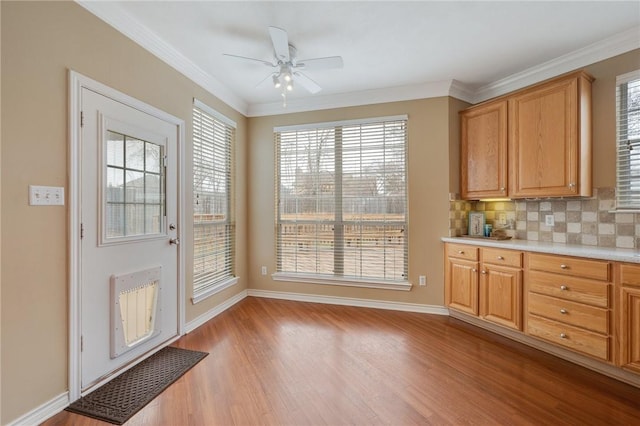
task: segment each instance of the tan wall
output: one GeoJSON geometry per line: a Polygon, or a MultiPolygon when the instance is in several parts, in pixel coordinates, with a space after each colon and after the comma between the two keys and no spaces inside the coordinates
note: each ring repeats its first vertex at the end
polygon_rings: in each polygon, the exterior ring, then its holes
{"type": "Polygon", "coordinates": [[[594,188],[609,187],[614,187],[616,183],[616,141],[615,116],[616,112],[615,91],[616,76],[640,69],[640,49],[632,51],[588,66],[584,69],[595,78],[592,86],[593,106],[593,184],[594,188]]]}
{"type": "Polygon", "coordinates": [[[248,195],[251,212],[249,219],[249,273],[250,287],[254,289],[324,295],[434,305],[443,305],[443,259],[440,238],[448,233],[448,201],[450,170],[450,131],[449,124],[451,115],[457,116],[456,105],[450,107],[450,97],[429,99],[265,117],[252,118],[249,123],[249,186],[248,195]],[[409,114],[408,133],[409,257],[409,281],[415,284],[411,292],[283,282],[272,281],[271,276],[276,267],[275,250],[274,151],[273,128],[277,126],[394,115],[409,114]],[[427,275],[427,287],[421,287],[417,285],[419,275],[427,275]],[[267,266],[269,274],[263,277],[259,271],[262,265],[267,266]]]}
{"type": "MultiPolygon", "coordinates": [[[[241,115],[73,2],[11,2],[1,1],[2,117],[2,169],[1,173],[2,237],[1,279],[2,283],[2,394],[0,423],[5,424],[68,390],[68,266],[67,225],[68,207],[29,207],[28,202],[28,185],[33,184],[68,187],[67,135],[68,69],[74,70],[185,120],[187,148],[186,157],[190,161],[191,119],[192,98],[196,97],[237,122],[237,206],[238,238],[237,253],[245,253],[246,229],[246,118],[241,115]]],[[[186,320],[190,321],[246,287],[246,264],[244,256],[238,256],[239,285],[196,305],[186,302],[186,320]]],[[[190,216],[191,197],[190,190],[191,175],[187,173],[187,217],[190,216]]],[[[183,232],[184,249],[191,246],[190,232],[183,232]]],[[[187,296],[191,295],[191,274],[187,273],[187,296]]],[[[191,253],[187,250],[187,272],[191,263],[191,253]]]]}
{"type": "MultiPolygon", "coordinates": [[[[251,284],[251,288],[436,305],[443,304],[443,263],[440,237],[448,233],[448,192],[459,192],[458,110],[467,104],[447,97],[332,110],[247,119],[72,2],[13,2],[0,3],[2,72],[0,205],[2,234],[0,274],[2,297],[0,305],[2,345],[0,350],[2,378],[0,423],[4,424],[46,402],[67,390],[67,327],[68,302],[67,207],[28,207],[27,190],[29,184],[67,186],[67,69],[72,69],[181,118],[186,121],[186,140],[191,141],[191,99],[196,97],[238,122],[236,212],[239,285],[195,306],[185,303],[188,322],[251,284]],[[260,275],[260,265],[266,265],[274,273],[274,169],[273,126],[398,114],[409,114],[409,160],[410,281],[416,283],[419,275],[427,275],[427,288],[416,286],[409,292],[274,282],[260,275]]],[[[640,67],[640,50],[586,67],[594,77],[594,187],[615,185],[615,109],[614,96],[615,76],[640,67]]],[[[191,295],[190,253],[187,249],[187,294],[191,295]]],[[[187,171],[190,167],[190,145],[186,145],[187,171]]],[[[183,247],[190,247],[190,234],[185,232],[183,247]]],[[[187,207],[191,205],[191,194],[187,191],[187,207]]]]}

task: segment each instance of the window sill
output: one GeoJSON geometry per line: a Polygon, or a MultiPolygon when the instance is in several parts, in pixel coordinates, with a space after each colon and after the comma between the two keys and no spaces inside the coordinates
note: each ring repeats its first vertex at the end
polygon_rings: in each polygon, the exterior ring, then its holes
{"type": "Polygon", "coordinates": [[[230,278],[215,284],[207,287],[197,292],[192,298],[192,304],[196,304],[238,283],[238,277],[230,277],[230,278]]]}
{"type": "Polygon", "coordinates": [[[412,287],[412,283],[407,282],[357,279],[345,277],[325,277],[312,274],[307,274],[285,273],[281,272],[272,274],[273,280],[278,281],[296,282],[316,284],[342,286],[392,290],[410,291],[412,287]]]}

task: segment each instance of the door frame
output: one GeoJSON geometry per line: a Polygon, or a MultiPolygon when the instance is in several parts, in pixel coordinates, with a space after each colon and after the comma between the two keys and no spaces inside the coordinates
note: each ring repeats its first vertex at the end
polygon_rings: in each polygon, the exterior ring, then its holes
{"type": "MultiPolygon", "coordinates": [[[[80,239],[81,204],[81,103],[82,89],[88,89],[128,106],[170,123],[177,127],[177,168],[177,192],[178,238],[184,230],[185,186],[185,124],[183,120],[70,69],[68,73],[69,95],[68,125],[69,141],[68,154],[69,170],[68,180],[68,207],[69,305],[69,401],[73,402],[82,396],[81,379],[81,264],[82,266],[80,239]]],[[[178,316],[178,337],[170,340],[134,362],[128,368],[185,334],[185,251],[182,245],[177,245],[178,262],[177,266],[178,290],[177,310],[178,316]]]]}

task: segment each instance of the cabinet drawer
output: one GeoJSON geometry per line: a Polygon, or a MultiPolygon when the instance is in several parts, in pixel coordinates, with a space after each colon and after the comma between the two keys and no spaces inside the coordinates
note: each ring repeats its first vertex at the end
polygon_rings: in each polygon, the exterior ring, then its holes
{"type": "Polygon", "coordinates": [[[528,312],[543,317],[604,334],[609,334],[609,311],[604,308],[595,307],[565,300],[533,293],[529,293],[528,298],[528,312]]]}
{"type": "Polygon", "coordinates": [[[609,296],[610,286],[608,283],[567,276],[563,276],[539,271],[530,271],[526,277],[529,291],[557,297],[563,299],[605,308],[609,308],[609,296]]]}
{"type": "Polygon", "coordinates": [[[458,244],[453,244],[449,243],[447,246],[447,256],[457,258],[476,261],[478,260],[478,248],[473,246],[458,244]]]}
{"type": "Polygon", "coordinates": [[[530,253],[528,258],[529,262],[529,269],[550,272],[558,274],[594,279],[604,281],[610,281],[610,266],[608,262],[596,260],[575,258],[571,257],[539,254],[530,253]]]}
{"type": "Polygon", "coordinates": [[[609,337],[598,334],[555,321],[546,319],[533,315],[529,314],[528,318],[527,327],[528,334],[585,354],[607,361],[609,360],[609,337]]]}
{"type": "Polygon", "coordinates": [[[510,250],[487,248],[482,248],[482,261],[486,263],[516,267],[518,268],[522,267],[522,252],[510,250]]]}
{"type": "Polygon", "coordinates": [[[620,283],[624,286],[635,286],[640,287],[640,265],[620,264],[620,283]]]}

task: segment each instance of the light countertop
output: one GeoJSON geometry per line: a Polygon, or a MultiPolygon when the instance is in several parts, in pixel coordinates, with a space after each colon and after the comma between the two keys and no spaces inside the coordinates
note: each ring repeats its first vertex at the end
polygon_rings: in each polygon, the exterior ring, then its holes
{"type": "Polygon", "coordinates": [[[640,250],[617,248],[606,248],[602,247],[545,242],[513,239],[509,240],[497,240],[468,237],[442,237],[441,241],[452,243],[461,243],[485,247],[501,248],[534,252],[572,256],[623,262],[640,263],[640,250]]]}

